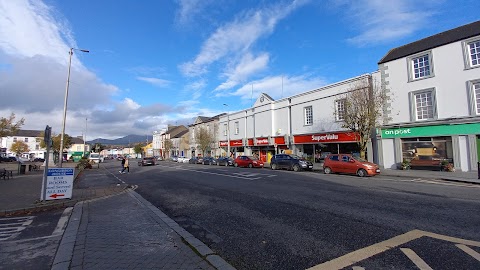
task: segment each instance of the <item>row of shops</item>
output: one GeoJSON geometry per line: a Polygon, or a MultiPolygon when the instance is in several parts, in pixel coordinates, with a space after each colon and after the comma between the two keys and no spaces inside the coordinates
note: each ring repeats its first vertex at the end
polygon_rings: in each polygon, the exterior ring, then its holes
{"type": "MultiPolygon", "coordinates": [[[[413,169],[437,169],[442,162],[452,163],[457,170],[466,171],[472,171],[477,170],[477,163],[480,159],[480,123],[460,123],[458,124],[449,124],[421,126],[383,128],[377,130],[377,136],[367,150],[369,159],[377,163],[382,167],[388,169],[398,169],[402,162],[407,161],[411,163],[413,169]]],[[[349,153],[355,155],[359,153],[356,134],[352,132],[334,132],[330,133],[321,133],[297,135],[289,136],[250,138],[238,140],[230,140],[230,150],[233,157],[240,155],[256,155],[265,162],[269,162],[273,155],[279,153],[287,153],[301,156],[313,162],[322,162],[326,155],[338,153],[349,153]]],[[[218,145],[226,151],[229,141],[220,141],[218,145]]]]}

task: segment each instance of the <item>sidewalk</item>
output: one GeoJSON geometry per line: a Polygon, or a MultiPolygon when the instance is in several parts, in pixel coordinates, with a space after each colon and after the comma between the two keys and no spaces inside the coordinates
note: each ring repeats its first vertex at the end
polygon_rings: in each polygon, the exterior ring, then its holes
{"type": "MultiPolygon", "coordinates": [[[[402,170],[384,169],[380,171],[382,176],[400,177],[411,178],[416,178],[434,180],[440,180],[465,183],[480,184],[480,179],[478,179],[477,172],[449,172],[441,171],[419,170],[402,170]]],[[[319,163],[314,163],[313,170],[319,172],[323,172],[323,164],[319,163]]]]}

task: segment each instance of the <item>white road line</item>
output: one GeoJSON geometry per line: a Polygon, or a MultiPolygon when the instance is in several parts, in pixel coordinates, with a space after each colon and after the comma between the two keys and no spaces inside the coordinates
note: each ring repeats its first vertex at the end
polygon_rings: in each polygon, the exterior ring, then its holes
{"type": "Polygon", "coordinates": [[[456,246],[474,258],[478,261],[480,261],[480,254],[474,250],[469,247],[465,245],[460,244],[456,244],[456,246]]]}
{"type": "MultiPolygon", "coordinates": [[[[191,171],[201,173],[209,174],[213,175],[224,176],[229,177],[242,179],[247,180],[251,180],[253,179],[234,175],[228,174],[223,174],[211,172],[205,171],[195,170],[187,169],[180,167],[173,167],[174,169],[180,170],[191,171]]],[[[259,179],[261,178],[256,178],[252,180],[259,179]]],[[[161,166],[163,167],[167,167],[168,166],[161,166]]],[[[171,167],[169,167],[167,168],[173,168],[171,167]]]]}
{"type": "Polygon", "coordinates": [[[420,270],[433,270],[433,268],[432,268],[422,259],[412,250],[408,248],[399,248],[420,270]]]}
{"type": "Polygon", "coordinates": [[[73,207],[67,207],[63,212],[60,218],[57,223],[56,227],[53,232],[52,235],[56,235],[63,234],[64,229],[65,229],[71,213],[73,209],[73,207]]]}
{"type": "Polygon", "coordinates": [[[357,266],[354,266],[353,265],[352,270],[365,270],[365,268],[357,266]]]}
{"type": "Polygon", "coordinates": [[[5,221],[10,222],[8,221],[12,221],[15,223],[0,223],[0,241],[8,240],[8,239],[16,237],[23,230],[29,225],[33,222],[34,216],[25,216],[27,217],[8,218],[4,218],[0,219],[1,222],[5,221]],[[14,227],[10,226],[14,224],[14,227]],[[18,221],[20,222],[15,222],[18,221]]]}

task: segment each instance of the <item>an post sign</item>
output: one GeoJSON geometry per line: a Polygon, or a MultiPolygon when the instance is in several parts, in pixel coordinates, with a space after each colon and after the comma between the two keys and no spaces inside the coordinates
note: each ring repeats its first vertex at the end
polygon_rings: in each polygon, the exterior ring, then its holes
{"type": "Polygon", "coordinates": [[[72,197],[74,170],[73,168],[49,168],[47,174],[47,178],[46,193],[45,200],[50,200],[71,198],[72,197]]]}
{"type": "Polygon", "coordinates": [[[397,128],[387,129],[383,129],[381,134],[382,138],[394,138],[417,137],[425,137],[440,136],[457,135],[480,134],[480,123],[472,123],[470,124],[463,124],[441,125],[431,126],[413,127],[397,128]]]}

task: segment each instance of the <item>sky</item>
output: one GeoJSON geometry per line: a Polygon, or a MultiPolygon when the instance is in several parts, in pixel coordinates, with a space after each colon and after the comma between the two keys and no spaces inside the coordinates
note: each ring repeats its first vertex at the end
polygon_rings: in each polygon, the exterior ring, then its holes
{"type": "Polygon", "coordinates": [[[377,70],[379,60],[391,49],[466,24],[479,20],[480,1],[476,0],[397,0],[393,1],[373,0],[279,0],[275,1],[259,0],[101,0],[66,1],[62,0],[0,0],[0,117],[7,117],[12,113],[25,119],[24,129],[44,130],[48,124],[56,135],[61,133],[69,62],[69,50],[73,48],[67,104],[66,133],[72,136],[86,136],[87,140],[99,138],[113,139],[132,134],[149,135],[170,125],[191,125],[197,116],[211,116],[250,108],[262,92],[276,100],[377,70]]]}

